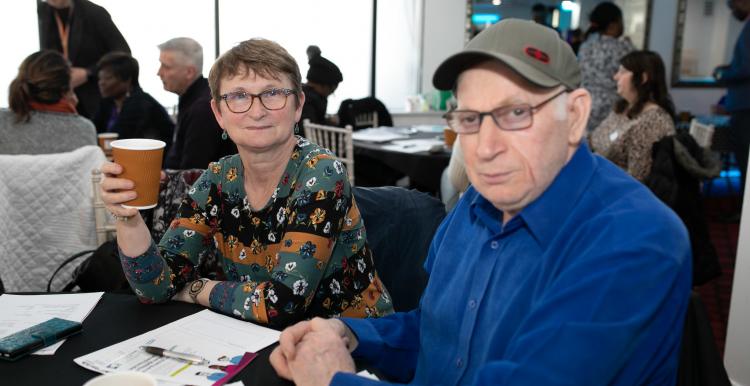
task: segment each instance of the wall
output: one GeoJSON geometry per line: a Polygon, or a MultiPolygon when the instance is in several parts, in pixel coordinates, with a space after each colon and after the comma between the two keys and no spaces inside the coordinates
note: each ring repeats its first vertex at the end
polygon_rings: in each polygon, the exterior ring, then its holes
{"type": "Polygon", "coordinates": [[[466,14],[466,2],[454,0],[426,0],[424,4],[424,28],[422,54],[422,68],[420,76],[420,93],[425,94],[434,90],[432,83],[432,77],[438,65],[447,57],[459,51],[464,47],[466,14]]]}

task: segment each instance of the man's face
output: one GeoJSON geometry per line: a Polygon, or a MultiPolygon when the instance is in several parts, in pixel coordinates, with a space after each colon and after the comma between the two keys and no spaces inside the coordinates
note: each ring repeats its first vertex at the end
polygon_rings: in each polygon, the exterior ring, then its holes
{"type": "Polygon", "coordinates": [[[743,21],[747,18],[750,13],[750,0],[728,0],[727,3],[734,17],[739,21],[743,21]]]}
{"type": "MultiPolygon", "coordinates": [[[[469,179],[478,192],[496,207],[504,212],[504,222],[515,215],[544,192],[573,154],[581,138],[583,127],[574,127],[569,123],[567,94],[563,94],[533,112],[533,122],[530,127],[516,131],[500,130],[489,116],[484,119],[477,134],[460,134],[460,142],[469,179]]],[[[490,61],[465,71],[459,77],[457,91],[458,110],[488,111],[501,107],[519,104],[528,104],[534,106],[558,92],[560,88],[541,90],[533,90],[520,77],[498,62],[490,61]]]]}
{"type": "Polygon", "coordinates": [[[165,50],[161,51],[159,59],[160,65],[157,75],[161,78],[165,90],[181,95],[184,94],[197,75],[197,71],[194,66],[188,64],[182,54],[174,51],[165,50]]]}

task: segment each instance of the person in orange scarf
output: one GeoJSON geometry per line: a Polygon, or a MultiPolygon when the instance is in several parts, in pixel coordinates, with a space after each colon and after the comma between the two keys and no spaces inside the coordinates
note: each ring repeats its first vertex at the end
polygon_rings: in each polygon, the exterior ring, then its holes
{"type": "Polygon", "coordinates": [[[96,131],[92,122],[78,115],[76,109],[77,99],[71,87],[71,68],[67,60],[59,53],[49,50],[32,53],[21,64],[16,78],[10,83],[8,100],[10,109],[0,109],[0,154],[42,154],[72,151],[82,146],[96,144],[96,131]]]}

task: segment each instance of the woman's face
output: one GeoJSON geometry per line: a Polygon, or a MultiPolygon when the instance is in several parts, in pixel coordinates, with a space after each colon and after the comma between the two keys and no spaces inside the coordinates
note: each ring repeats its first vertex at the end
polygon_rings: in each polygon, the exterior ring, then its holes
{"type": "Polygon", "coordinates": [[[634,104],[637,98],[637,92],[633,84],[633,73],[620,65],[617,72],[614,76],[617,86],[617,93],[631,104],[634,104]]]}
{"type": "MultiPolygon", "coordinates": [[[[249,110],[237,113],[230,110],[226,99],[212,100],[211,105],[217,121],[237,146],[246,150],[258,152],[282,146],[293,139],[295,123],[300,119],[304,97],[304,93],[298,92],[299,104],[294,93],[284,96],[280,95],[281,90],[294,88],[288,76],[280,74],[277,79],[263,77],[252,71],[231,77],[222,79],[220,83],[220,95],[236,96],[241,95],[245,103],[252,101],[249,110]],[[248,94],[257,95],[264,93],[275,93],[277,100],[285,100],[283,107],[276,110],[270,110],[261,103],[260,98],[248,94]]],[[[234,105],[233,111],[242,111],[234,105]]]]}
{"type": "Polygon", "coordinates": [[[105,98],[110,98],[108,97],[117,98],[122,97],[130,91],[130,82],[121,80],[114,75],[109,69],[104,68],[98,72],[98,84],[101,95],[105,98]]]}

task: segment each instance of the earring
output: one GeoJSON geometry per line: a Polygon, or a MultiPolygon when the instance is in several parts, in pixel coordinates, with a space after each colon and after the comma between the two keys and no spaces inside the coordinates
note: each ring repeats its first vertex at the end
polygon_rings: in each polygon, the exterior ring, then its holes
{"type": "Polygon", "coordinates": [[[221,137],[222,137],[222,140],[227,140],[228,136],[228,135],[226,131],[227,130],[223,130],[221,137]]]}
{"type": "Polygon", "coordinates": [[[294,132],[294,134],[299,134],[299,127],[298,123],[295,123],[294,132]]]}

